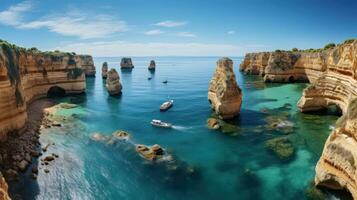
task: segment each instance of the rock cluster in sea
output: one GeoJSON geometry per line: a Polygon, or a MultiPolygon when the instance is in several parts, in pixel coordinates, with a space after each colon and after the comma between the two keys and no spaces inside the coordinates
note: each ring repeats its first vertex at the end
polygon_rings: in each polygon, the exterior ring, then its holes
{"type": "Polygon", "coordinates": [[[108,63],[106,62],[104,62],[102,66],[102,78],[105,79],[107,78],[108,68],[108,63]]]}
{"type": "Polygon", "coordinates": [[[116,70],[112,68],[112,69],[109,70],[107,74],[106,85],[107,90],[110,95],[116,95],[121,94],[122,86],[120,82],[120,78],[119,75],[116,70]]]}
{"type": "Polygon", "coordinates": [[[156,64],[154,60],[151,60],[149,66],[148,65],[148,70],[153,70],[151,71],[155,70],[156,66],[156,64]]]}
{"type": "Polygon", "coordinates": [[[132,62],[132,59],[130,58],[125,57],[121,59],[121,61],[120,65],[122,69],[130,69],[134,68],[134,66],[132,62]]]}
{"type": "Polygon", "coordinates": [[[230,59],[225,57],[217,61],[216,70],[210,82],[208,94],[208,99],[211,107],[220,118],[225,119],[230,119],[238,115],[240,111],[240,109],[242,102],[242,92],[237,83],[235,75],[233,69],[233,61],[230,59]]]}

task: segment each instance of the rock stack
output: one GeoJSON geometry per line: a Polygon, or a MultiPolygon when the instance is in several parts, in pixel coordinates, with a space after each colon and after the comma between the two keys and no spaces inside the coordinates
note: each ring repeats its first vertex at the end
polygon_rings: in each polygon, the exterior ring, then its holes
{"type": "Polygon", "coordinates": [[[88,55],[79,55],[77,61],[77,62],[81,67],[81,68],[84,72],[86,77],[91,77],[95,76],[96,72],[96,69],[94,65],[93,58],[92,56],[88,55]]]}
{"type": "Polygon", "coordinates": [[[125,57],[121,59],[121,64],[120,62],[121,69],[130,69],[134,68],[134,66],[132,62],[131,58],[129,58],[125,57]]]}
{"type": "Polygon", "coordinates": [[[102,78],[105,79],[107,78],[108,69],[108,65],[107,62],[104,62],[102,66],[102,78]]]}
{"type": "Polygon", "coordinates": [[[229,119],[239,114],[242,101],[242,93],[236,81],[236,78],[233,69],[233,61],[228,58],[221,58],[217,63],[216,71],[211,80],[209,87],[208,95],[208,99],[210,103],[212,108],[221,119],[229,119]]]}
{"type": "Polygon", "coordinates": [[[151,60],[149,66],[148,65],[148,70],[150,70],[154,71],[156,67],[156,64],[154,60],[151,60]]]}
{"type": "Polygon", "coordinates": [[[116,95],[121,94],[122,86],[120,82],[120,79],[119,75],[115,69],[110,69],[107,74],[106,87],[110,95],[116,95]]]}

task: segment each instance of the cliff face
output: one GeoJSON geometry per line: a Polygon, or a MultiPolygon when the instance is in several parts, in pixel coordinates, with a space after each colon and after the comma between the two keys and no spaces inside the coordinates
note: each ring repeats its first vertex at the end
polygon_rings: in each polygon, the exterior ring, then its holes
{"type": "Polygon", "coordinates": [[[0,43],[0,89],[1,93],[0,98],[0,139],[4,141],[8,132],[12,130],[18,129],[23,127],[27,119],[26,104],[32,100],[48,95],[48,91],[53,92],[60,91],[64,93],[82,93],[85,89],[85,79],[81,64],[87,65],[92,58],[88,56],[79,56],[67,53],[53,52],[42,52],[25,50],[7,43],[0,43]]]}
{"type": "Polygon", "coordinates": [[[0,174],[0,200],[10,200],[10,198],[8,194],[8,186],[6,182],[1,173],[0,174]]]}
{"type": "Polygon", "coordinates": [[[233,69],[233,61],[228,58],[221,58],[217,63],[216,71],[211,80],[208,93],[208,99],[210,103],[212,108],[220,118],[225,119],[233,118],[235,116],[239,114],[242,101],[242,93],[236,81],[236,78],[233,69]]]}
{"type": "Polygon", "coordinates": [[[80,56],[76,56],[76,61],[81,67],[84,70],[85,76],[95,76],[96,72],[96,68],[95,68],[92,56],[88,55],[78,55],[80,56]]]}
{"type": "Polygon", "coordinates": [[[323,152],[316,167],[316,171],[315,184],[334,189],[347,189],[356,200],[357,198],[357,175],[356,171],[357,165],[357,82],[357,40],[351,40],[328,50],[312,53],[298,52],[294,53],[290,52],[278,52],[270,53],[268,61],[260,61],[266,53],[248,54],[248,56],[241,65],[241,70],[249,73],[258,74],[255,72],[263,70],[267,81],[279,81],[288,82],[291,75],[296,81],[298,77],[311,83],[311,85],[303,91],[303,95],[299,101],[298,106],[302,112],[324,109],[331,105],[337,105],[341,110],[343,115],[336,124],[336,128],[330,135],[325,144],[323,152]],[[249,70],[256,66],[259,66],[259,70],[249,70]],[[260,58],[255,61],[251,61],[252,58],[260,58]],[[266,62],[269,64],[264,66],[266,62]]]}

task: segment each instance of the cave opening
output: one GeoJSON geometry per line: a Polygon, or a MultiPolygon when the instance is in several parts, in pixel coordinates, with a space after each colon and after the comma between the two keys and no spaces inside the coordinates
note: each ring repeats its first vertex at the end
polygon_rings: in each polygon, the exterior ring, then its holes
{"type": "Polygon", "coordinates": [[[290,76],[288,79],[289,83],[294,83],[295,81],[295,80],[294,76],[290,76]]]}
{"type": "Polygon", "coordinates": [[[62,97],[66,96],[66,92],[65,89],[61,88],[63,87],[56,86],[54,86],[50,88],[47,93],[47,97],[62,97]]]}

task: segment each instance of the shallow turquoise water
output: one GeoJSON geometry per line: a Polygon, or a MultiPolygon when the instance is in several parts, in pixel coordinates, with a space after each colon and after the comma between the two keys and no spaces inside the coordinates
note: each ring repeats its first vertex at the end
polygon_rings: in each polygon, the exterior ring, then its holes
{"type": "Polygon", "coordinates": [[[297,111],[296,104],[306,84],[264,84],[259,76],[243,76],[238,69],[241,58],[234,58],[234,64],[238,82],[244,93],[241,115],[233,122],[240,127],[240,132],[234,136],[207,129],[205,123],[211,112],[207,99],[208,83],[214,71],[217,58],[211,57],[156,57],[157,68],[154,74],[148,73],[147,66],[151,58],[133,58],[135,67],[132,72],[121,72],[120,76],[123,87],[122,97],[110,97],[107,93],[104,83],[100,75],[102,62],[107,61],[110,68],[114,67],[120,72],[119,66],[120,58],[96,58],[97,78],[87,78],[87,91],[85,96],[63,98],[61,102],[78,103],[79,107],[68,110],[60,110],[59,114],[70,116],[75,113],[74,121],[66,123],[64,127],[48,129],[42,132],[41,143],[56,142],[49,149],[49,153],[54,152],[61,156],[48,167],[50,174],[40,172],[37,182],[28,178],[16,186],[18,192],[26,199],[202,199],[303,199],[305,190],[314,175],[314,167],[322,150],[323,144],[329,133],[329,127],[338,118],[334,116],[317,116],[302,114],[297,111]],[[295,123],[294,131],[288,135],[295,148],[294,156],[289,160],[282,160],[264,147],[264,140],[287,134],[277,131],[269,131],[260,127],[266,124],[265,117],[270,116],[261,112],[266,108],[272,110],[270,115],[277,115],[282,112],[289,114],[288,120],[295,123]],[[158,144],[167,149],[178,161],[179,168],[173,171],[167,170],[164,164],[153,164],[144,160],[136,154],[133,145],[138,143],[147,145],[158,144]],[[94,131],[109,135],[117,129],[127,130],[131,135],[131,140],[127,143],[108,145],[90,140],[90,136],[94,131]],[[174,129],[169,130],[152,127],[149,122],[155,118],[175,124],[174,129]],[[163,114],[158,109],[160,105],[169,96],[175,100],[175,106],[163,114]],[[194,168],[194,173],[188,173],[188,169],[194,168]],[[160,83],[165,80],[169,80],[167,85],[160,83]],[[147,80],[150,75],[153,79],[147,80]],[[291,105],[284,108],[287,103],[291,105]],[[261,130],[256,132],[258,126],[261,130]]]}

